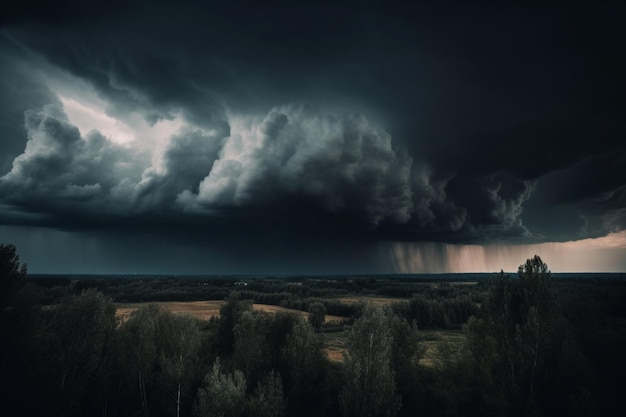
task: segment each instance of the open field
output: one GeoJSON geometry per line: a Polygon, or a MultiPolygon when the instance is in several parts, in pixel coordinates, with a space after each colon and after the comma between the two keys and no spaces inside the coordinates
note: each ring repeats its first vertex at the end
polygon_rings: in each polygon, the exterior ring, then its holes
{"type": "Polygon", "coordinates": [[[429,330],[420,332],[420,345],[423,350],[420,360],[421,365],[432,367],[441,367],[457,358],[463,348],[466,338],[462,330],[429,330]]]}
{"type": "MultiPolygon", "coordinates": [[[[420,342],[423,352],[420,363],[426,366],[438,366],[454,358],[461,350],[465,337],[462,331],[448,330],[431,330],[421,332],[420,342]]],[[[152,302],[155,304],[176,314],[189,314],[201,320],[206,320],[220,315],[220,307],[226,302],[219,300],[210,301],[170,302],[152,302]]],[[[324,351],[331,360],[342,361],[351,327],[346,325],[341,331],[323,332],[324,351]]],[[[349,304],[363,302],[381,305],[393,303],[402,300],[397,298],[383,297],[354,296],[338,298],[337,301],[349,304]]],[[[252,309],[270,313],[287,312],[304,316],[308,316],[307,312],[271,305],[254,303],[252,309]]],[[[116,303],[116,314],[124,321],[137,309],[144,303],[116,303]]],[[[328,323],[346,321],[345,317],[326,315],[324,322],[328,323]]]]}
{"type": "MultiPolygon", "coordinates": [[[[286,308],[278,306],[262,304],[253,304],[253,309],[267,312],[271,313],[275,313],[280,311],[283,312],[287,312],[297,314],[308,317],[308,313],[299,310],[286,308]]],[[[344,317],[336,316],[326,314],[324,322],[326,323],[335,322],[340,322],[348,319],[344,317]]]]}
{"type": "MultiPolygon", "coordinates": [[[[207,320],[215,316],[219,316],[220,308],[224,303],[224,301],[193,301],[189,302],[152,302],[157,305],[176,314],[189,314],[201,320],[207,320]]],[[[142,305],[147,303],[116,303],[116,315],[123,320],[127,319],[133,311],[137,310],[142,305]]]]}
{"type": "MultiPolygon", "coordinates": [[[[113,322],[107,313],[113,308],[121,320],[127,320],[133,312],[149,303],[174,314],[189,314],[201,321],[199,328],[181,329],[201,338],[201,350],[192,352],[185,415],[192,415],[192,404],[203,396],[203,373],[215,367],[215,357],[224,358],[230,369],[259,369],[243,376],[251,388],[263,383],[264,374],[273,371],[297,387],[310,386],[312,402],[299,395],[297,389],[283,388],[291,406],[299,398],[310,407],[313,402],[323,403],[314,415],[341,416],[340,402],[345,388],[366,356],[355,356],[355,362],[344,362],[356,320],[367,319],[355,339],[355,353],[384,333],[384,326],[393,326],[393,352],[413,354],[410,364],[401,357],[390,358],[396,380],[396,393],[403,406],[398,415],[467,416],[489,404],[485,415],[504,415],[509,403],[499,404],[511,388],[528,390],[527,379],[512,382],[501,366],[531,366],[519,352],[495,356],[480,343],[488,338],[498,342],[509,335],[500,330],[502,319],[511,320],[492,301],[504,284],[519,290],[521,279],[488,279],[466,275],[451,277],[344,278],[240,277],[215,278],[197,277],[137,277],[101,278],[53,277],[32,279],[3,317],[17,322],[5,323],[8,339],[20,342],[10,349],[10,383],[20,378],[13,397],[36,390],[34,398],[44,398],[42,408],[26,415],[45,415],[51,399],[58,398],[58,380],[76,392],[86,380],[66,372],[84,363],[74,345],[104,366],[92,371],[94,382],[82,401],[89,410],[71,415],[105,415],[93,401],[102,389],[116,394],[101,406],[121,416],[143,415],[135,383],[125,383],[138,377],[135,344],[145,344],[146,352],[162,351],[150,359],[152,384],[146,386],[154,405],[149,415],[157,417],[173,415],[172,374],[160,363],[185,336],[168,325],[173,322],[170,314],[159,317],[163,324],[157,338],[136,338],[148,323],[139,323],[132,333],[122,324],[110,333],[113,322]],[[315,343],[290,343],[294,322],[277,318],[284,313],[305,319],[312,304],[321,302],[327,311],[326,322],[315,334],[315,343]],[[253,318],[234,332],[241,319],[216,321],[227,300],[238,300],[247,302],[249,307],[266,315],[253,318]],[[419,331],[412,335],[406,325],[376,320],[364,308],[367,304],[390,308],[395,317],[416,325],[419,331]],[[462,328],[473,316],[483,320],[486,325],[470,326],[465,334],[462,328]],[[93,330],[107,338],[103,344],[94,343],[93,330]],[[24,307],[31,298],[42,304],[24,307]],[[300,375],[293,382],[286,375],[300,375]],[[322,353],[328,360],[317,360],[322,353]]],[[[626,340],[626,275],[622,276],[551,277],[549,282],[552,294],[550,316],[541,319],[548,329],[536,368],[540,383],[532,404],[544,399],[542,415],[618,415],[622,407],[618,387],[623,375],[626,340]]],[[[507,300],[503,308],[527,311],[532,300],[507,300]]],[[[515,336],[524,352],[537,343],[524,334],[515,336]]],[[[285,414],[291,416],[307,415],[308,409],[294,408],[285,414]]],[[[530,317],[526,314],[517,325],[525,325],[530,317]]],[[[373,351],[381,357],[387,345],[373,351]]],[[[517,396],[513,396],[510,404],[519,407],[517,396]]],[[[381,374],[382,364],[377,364],[376,376],[381,374]]],[[[245,401],[256,401],[253,393],[245,401]]],[[[67,403],[54,406],[66,409],[67,403]]]]}
{"type": "Polygon", "coordinates": [[[343,330],[334,332],[327,332],[323,333],[322,337],[324,347],[323,349],[328,358],[334,361],[343,361],[343,355],[346,350],[347,342],[350,330],[347,326],[343,330]]]}
{"type": "MultiPolygon", "coordinates": [[[[461,351],[466,338],[465,334],[460,330],[432,330],[420,332],[419,344],[421,351],[420,364],[429,367],[440,367],[452,361],[457,358],[461,351]]],[[[329,359],[336,361],[343,361],[343,355],[346,349],[350,329],[346,326],[343,331],[323,333],[324,351],[329,359]]]]}
{"type": "Polygon", "coordinates": [[[406,298],[382,297],[378,296],[348,296],[344,297],[333,298],[333,300],[343,303],[350,304],[357,304],[362,302],[366,303],[370,303],[378,305],[385,305],[390,304],[401,301],[408,301],[408,299],[406,298]]]}
{"type": "MultiPolygon", "coordinates": [[[[201,320],[206,320],[220,315],[220,308],[226,301],[212,300],[210,301],[170,302],[151,302],[176,314],[189,314],[201,320]]],[[[270,313],[275,313],[280,311],[292,313],[304,316],[308,316],[307,312],[272,305],[258,304],[254,303],[253,309],[259,311],[264,311],[270,313]]],[[[116,312],[117,316],[124,320],[128,318],[132,312],[139,308],[143,303],[116,303],[116,312]]],[[[326,315],[325,322],[336,322],[345,320],[345,317],[326,315]]]]}
{"type": "MultiPolygon", "coordinates": [[[[225,301],[211,300],[213,301],[173,302],[153,302],[161,307],[170,311],[175,314],[189,314],[201,320],[208,320],[213,317],[218,317],[220,313],[220,307],[225,304],[225,301]]],[[[324,350],[330,359],[339,361],[343,360],[343,353],[345,349],[346,338],[349,332],[345,330],[339,333],[331,333],[332,336],[324,338],[325,346],[324,350]]],[[[287,312],[297,314],[303,316],[308,316],[308,313],[294,309],[290,309],[278,306],[261,304],[253,304],[254,310],[267,312],[273,314],[277,312],[287,312]]],[[[124,321],[136,310],[144,303],[117,303],[116,315],[124,321]]],[[[325,320],[326,323],[346,321],[345,317],[326,315],[325,320]]]]}

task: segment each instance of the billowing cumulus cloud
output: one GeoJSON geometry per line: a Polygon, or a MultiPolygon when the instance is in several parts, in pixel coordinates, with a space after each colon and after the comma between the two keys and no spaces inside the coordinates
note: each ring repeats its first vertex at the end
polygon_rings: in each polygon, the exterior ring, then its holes
{"type": "Polygon", "coordinates": [[[46,105],[40,112],[29,110],[25,112],[25,126],[28,139],[24,152],[13,160],[12,169],[0,179],[0,188],[5,203],[23,207],[27,211],[34,213],[53,216],[62,216],[57,220],[63,223],[65,217],[78,213],[97,218],[101,213],[118,212],[122,207],[127,208],[128,200],[128,188],[137,178],[140,173],[141,156],[120,145],[116,145],[96,131],[92,131],[82,137],[78,128],[69,123],[60,105],[46,105]]]}
{"type": "MultiPolygon", "coordinates": [[[[23,223],[25,216],[15,216],[21,206],[33,219],[62,224],[78,221],[98,227],[132,219],[135,225],[148,224],[156,218],[178,224],[190,220],[212,223],[217,212],[222,219],[256,218],[253,225],[262,217],[289,220],[310,227],[332,225],[342,235],[360,229],[374,239],[467,241],[484,242],[493,239],[542,239],[523,224],[523,206],[532,195],[534,182],[498,173],[484,177],[437,174],[427,163],[415,163],[405,150],[396,146],[391,135],[364,115],[338,108],[330,110],[305,102],[274,107],[264,115],[230,113],[227,117],[227,134],[221,124],[212,129],[183,121],[172,127],[134,132],[128,126],[109,118],[95,126],[125,126],[125,138],[105,137],[97,130],[87,130],[85,118],[78,113],[82,130],[73,125],[62,107],[69,104],[74,115],[78,107],[89,108],[64,96],[59,102],[43,106],[41,111],[27,110],[24,114],[24,125],[28,140],[23,153],[14,159],[10,172],[0,178],[0,186],[4,193],[5,217],[23,223]],[[139,146],[136,140],[148,140],[152,146],[139,146]]],[[[622,211],[619,193],[612,193],[605,200],[614,202],[613,217],[607,218],[608,207],[597,216],[590,207],[586,219],[600,229],[610,231],[620,230],[622,211]]]]}
{"type": "Polygon", "coordinates": [[[262,207],[274,206],[280,213],[282,204],[298,201],[331,213],[347,213],[361,219],[367,224],[376,225],[385,219],[406,224],[412,210],[412,202],[410,178],[411,160],[404,152],[393,148],[391,136],[382,129],[372,125],[363,115],[325,113],[308,105],[289,105],[272,109],[268,114],[262,117],[234,116],[230,119],[230,134],[207,176],[200,182],[197,193],[188,190],[179,196],[180,204],[213,207],[245,206],[262,207]]]}
{"type": "Polygon", "coordinates": [[[481,207],[474,208],[473,212],[474,216],[481,219],[475,226],[479,229],[480,234],[485,234],[487,238],[503,236],[520,237],[529,238],[531,234],[524,225],[521,217],[524,203],[531,197],[533,185],[531,181],[525,181],[505,179],[500,179],[495,174],[483,187],[481,191],[485,193],[484,200],[474,198],[474,201],[483,203],[481,207]]]}
{"type": "Polygon", "coordinates": [[[209,131],[187,125],[171,136],[162,151],[155,150],[152,155],[135,151],[130,144],[119,144],[95,130],[83,135],[68,119],[61,105],[47,105],[39,112],[27,110],[24,117],[28,140],[24,152],[14,159],[11,171],[0,178],[0,186],[5,193],[5,200],[30,210],[57,215],[77,213],[87,214],[98,205],[100,214],[126,216],[135,213],[149,214],[165,210],[175,217],[177,208],[183,212],[194,209],[235,207],[255,209],[261,206],[282,216],[292,217],[287,208],[306,201],[312,211],[352,214],[365,224],[375,226],[384,219],[405,224],[412,213],[411,160],[403,151],[394,150],[390,134],[372,125],[363,115],[321,112],[308,105],[290,105],[273,109],[265,116],[231,116],[229,137],[218,129],[209,131]]]}
{"type": "Polygon", "coordinates": [[[175,208],[177,196],[183,192],[195,191],[202,180],[211,170],[225,139],[216,131],[209,131],[185,126],[176,134],[171,136],[163,154],[153,159],[153,163],[143,171],[140,182],[136,186],[135,196],[138,205],[144,206],[149,210],[156,210],[164,208],[171,210],[175,208]]]}
{"type": "Polygon", "coordinates": [[[0,175],[4,174],[10,170],[15,157],[22,153],[27,139],[24,129],[24,110],[39,108],[50,103],[58,103],[58,99],[48,87],[40,71],[27,60],[23,58],[14,57],[15,52],[6,40],[0,37],[0,48],[5,53],[0,53],[0,129],[2,133],[0,140],[0,175]]]}
{"type": "Polygon", "coordinates": [[[467,219],[467,210],[463,207],[457,205],[449,196],[446,190],[448,184],[451,178],[439,178],[428,166],[422,166],[419,170],[415,170],[413,176],[414,211],[412,216],[413,222],[421,229],[431,230],[437,232],[458,232],[466,225],[467,219]]]}
{"type": "MultiPolygon", "coordinates": [[[[43,216],[51,224],[67,225],[76,222],[94,227],[115,227],[116,221],[128,227],[129,219],[140,228],[158,219],[175,225],[198,221],[212,225],[217,218],[238,222],[248,217],[247,227],[273,227],[256,223],[280,218],[309,229],[332,227],[343,238],[354,232],[373,239],[421,240],[423,236],[436,240],[481,240],[487,236],[497,238],[522,237],[528,234],[521,221],[522,205],[530,193],[529,183],[503,188],[502,181],[474,182],[471,198],[458,204],[447,190],[453,177],[441,178],[424,164],[416,165],[404,149],[396,147],[390,134],[363,115],[342,109],[326,110],[309,103],[297,103],[276,107],[261,116],[234,114],[228,116],[228,136],[222,128],[208,129],[183,123],[172,135],[159,138],[147,137],[155,144],[151,148],[133,146],[133,140],[118,141],[113,137],[106,138],[97,130],[77,129],[62,108],[70,100],[64,98],[63,103],[47,105],[40,111],[25,111],[25,126],[28,139],[24,152],[13,160],[12,170],[0,178],[0,186],[6,196],[3,201],[12,207],[7,213],[21,207],[39,221],[43,216]]],[[[150,135],[146,132],[129,133],[131,137],[150,135]]]]}

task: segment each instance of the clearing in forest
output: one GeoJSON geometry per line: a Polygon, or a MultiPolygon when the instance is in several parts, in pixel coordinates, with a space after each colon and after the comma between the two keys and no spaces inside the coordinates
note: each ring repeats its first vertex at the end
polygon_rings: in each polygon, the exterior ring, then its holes
{"type": "MultiPolygon", "coordinates": [[[[222,300],[212,300],[208,301],[170,302],[152,302],[155,304],[176,314],[189,314],[201,320],[207,320],[213,317],[218,317],[220,313],[220,307],[226,303],[222,300]]],[[[253,304],[253,309],[270,313],[275,313],[279,311],[287,312],[307,316],[309,313],[298,310],[286,308],[278,306],[261,304],[253,304]]],[[[116,315],[124,321],[129,317],[131,313],[146,303],[117,303],[116,315]]],[[[325,322],[336,322],[345,320],[346,318],[338,316],[326,315],[325,322]]]]}

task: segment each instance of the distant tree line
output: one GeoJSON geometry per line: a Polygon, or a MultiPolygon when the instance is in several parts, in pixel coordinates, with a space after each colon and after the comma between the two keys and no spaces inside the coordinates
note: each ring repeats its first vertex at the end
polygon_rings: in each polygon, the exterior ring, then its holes
{"type": "Polygon", "coordinates": [[[148,302],[123,321],[116,317],[113,301],[103,289],[90,286],[67,292],[55,306],[41,305],[46,291],[30,282],[13,245],[0,245],[1,317],[1,395],[4,408],[23,415],[54,416],[387,416],[474,416],[615,415],[622,405],[621,383],[624,366],[626,314],[619,300],[626,293],[624,281],[554,283],[546,264],[537,256],[524,262],[514,278],[502,273],[492,278],[479,305],[466,294],[450,293],[448,298],[426,298],[425,294],[416,294],[408,301],[385,307],[363,304],[354,315],[343,361],[332,361],[323,353],[323,318],[329,307],[319,299],[306,305],[311,317],[281,312],[273,314],[252,310],[252,301],[231,288],[219,316],[204,322],[190,316],[174,314],[148,302]],[[421,364],[420,329],[461,324],[468,341],[460,355],[451,355],[444,344],[439,344],[440,362],[428,366],[421,364]]]}
{"type": "Polygon", "coordinates": [[[380,280],[372,279],[338,280],[305,279],[299,281],[254,279],[244,287],[234,287],[235,280],[231,279],[182,277],[178,278],[90,278],[48,277],[29,280],[45,290],[43,303],[55,304],[67,294],[77,294],[87,289],[97,289],[116,302],[142,302],[224,300],[236,288],[243,299],[247,299],[259,304],[273,305],[308,312],[311,304],[322,303],[327,314],[353,320],[359,316],[364,307],[364,303],[345,303],[335,299],[349,294],[384,296],[404,296],[409,301],[398,301],[393,307],[395,313],[405,318],[411,323],[415,321],[420,329],[460,328],[470,316],[476,314],[488,288],[484,285],[478,285],[473,288],[459,287],[440,282],[434,287],[431,282],[380,280]]]}

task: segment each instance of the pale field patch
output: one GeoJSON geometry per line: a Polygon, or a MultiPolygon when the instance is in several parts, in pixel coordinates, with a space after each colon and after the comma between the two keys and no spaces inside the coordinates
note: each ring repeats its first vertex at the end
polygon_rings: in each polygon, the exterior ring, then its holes
{"type": "Polygon", "coordinates": [[[327,357],[332,361],[339,362],[343,362],[344,358],[343,353],[344,355],[344,351],[336,349],[324,347],[323,350],[327,357]]]}
{"type": "MultiPolygon", "coordinates": [[[[462,331],[458,330],[431,330],[420,332],[420,339],[418,343],[421,354],[419,361],[420,365],[428,367],[442,367],[458,358],[465,342],[466,337],[462,331]]],[[[347,348],[347,342],[350,330],[346,328],[343,332],[324,333],[324,351],[328,358],[334,361],[343,362],[344,354],[347,348]]]]}
{"type": "MultiPolygon", "coordinates": [[[[432,367],[439,366],[454,359],[460,352],[466,337],[462,331],[446,330],[438,330],[436,331],[421,331],[420,343],[423,353],[419,363],[424,366],[432,367]]],[[[212,317],[219,317],[221,307],[226,302],[222,300],[212,300],[210,301],[169,302],[157,302],[153,303],[175,314],[189,314],[201,320],[208,320],[212,317]]],[[[324,352],[330,360],[342,362],[350,329],[346,327],[343,331],[323,333],[324,352]]],[[[363,302],[384,305],[405,300],[397,298],[383,297],[343,297],[335,300],[349,304],[363,302]]],[[[301,311],[273,305],[253,304],[253,310],[262,311],[272,314],[279,312],[287,312],[307,317],[308,313],[301,311]]],[[[123,322],[129,317],[131,313],[146,303],[116,303],[116,314],[123,322]]],[[[345,317],[326,315],[325,322],[340,322],[346,320],[345,317]]]]}
{"type": "Polygon", "coordinates": [[[367,303],[371,303],[377,305],[386,305],[402,301],[408,301],[408,298],[379,297],[375,296],[348,296],[344,297],[332,298],[332,301],[336,301],[347,304],[367,303]]]}
{"type": "Polygon", "coordinates": [[[175,314],[189,314],[201,320],[207,320],[213,317],[219,316],[220,312],[220,307],[226,302],[219,300],[213,300],[209,301],[172,302],[133,303],[116,303],[116,315],[124,321],[131,315],[131,313],[139,308],[143,305],[150,304],[154,304],[175,314]]]}
{"type": "MultiPolygon", "coordinates": [[[[253,304],[253,309],[270,313],[283,312],[287,312],[297,314],[308,318],[308,313],[303,311],[273,305],[257,304],[253,304]]],[[[325,315],[324,323],[335,322],[339,322],[347,319],[345,317],[329,315],[325,315]]]]}
{"type": "MultiPolygon", "coordinates": [[[[201,320],[208,320],[213,317],[219,317],[221,307],[226,302],[222,300],[213,300],[209,301],[170,302],[155,302],[151,303],[159,306],[175,314],[189,314],[201,320]]],[[[253,304],[253,310],[262,311],[273,314],[280,311],[296,314],[301,316],[308,317],[308,313],[298,310],[286,308],[278,306],[261,304],[253,304]]],[[[127,320],[131,313],[147,303],[116,303],[116,315],[123,321],[127,320]]],[[[335,322],[345,320],[345,317],[326,315],[325,322],[335,322]]]]}
{"type": "Polygon", "coordinates": [[[344,328],[344,330],[337,332],[332,332],[323,333],[322,337],[323,341],[323,350],[326,355],[329,359],[334,361],[343,362],[344,356],[343,356],[346,349],[347,340],[350,333],[350,328],[344,328]]]}
{"type": "Polygon", "coordinates": [[[440,367],[456,359],[460,353],[466,340],[466,336],[462,330],[429,330],[420,332],[422,337],[419,343],[421,347],[424,351],[419,363],[422,365],[430,367],[440,367]]]}

